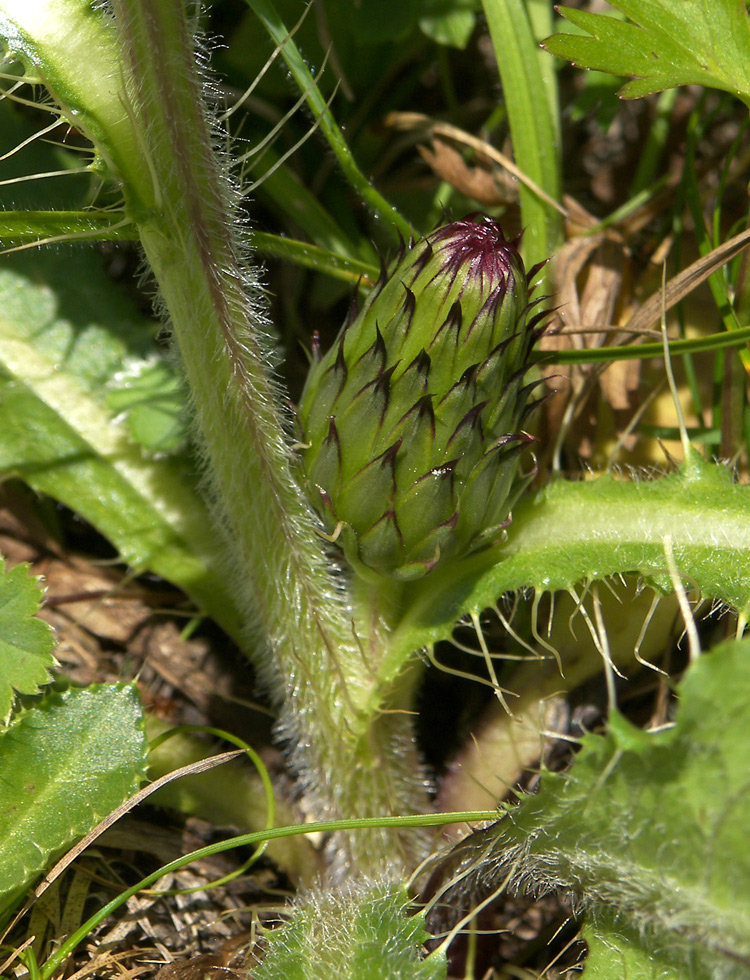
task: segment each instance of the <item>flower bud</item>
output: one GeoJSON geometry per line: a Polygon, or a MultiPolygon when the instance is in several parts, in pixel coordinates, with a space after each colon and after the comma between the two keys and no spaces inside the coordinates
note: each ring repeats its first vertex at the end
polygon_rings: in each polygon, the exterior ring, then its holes
{"type": "Polygon", "coordinates": [[[328,534],[340,541],[349,562],[363,575],[380,574],[404,580],[423,575],[451,558],[457,558],[497,541],[510,520],[510,507],[529,479],[520,475],[519,454],[534,440],[522,430],[531,386],[524,383],[530,352],[544,314],[530,317],[528,280],[515,242],[507,241],[494,219],[471,217],[443,226],[402,251],[368,297],[361,311],[348,320],[330,351],[322,357],[316,352],[298,408],[306,486],[328,534]]]}

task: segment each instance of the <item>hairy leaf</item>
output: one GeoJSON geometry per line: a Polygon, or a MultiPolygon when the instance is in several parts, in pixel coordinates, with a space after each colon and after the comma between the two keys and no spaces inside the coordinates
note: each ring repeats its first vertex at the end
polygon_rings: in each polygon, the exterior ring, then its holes
{"type": "MultiPolygon", "coordinates": [[[[240,638],[240,619],[224,573],[222,544],[197,489],[196,465],[184,456],[164,456],[183,440],[176,364],[156,357],[153,326],[108,275],[101,257],[88,246],[3,255],[0,261],[0,475],[13,474],[77,512],[111,541],[123,560],[138,571],[149,569],[183,589],[201,609],[213,616],[228,633],[240,638]],[[123,404],[123,366],[159,364],[150,374],[151,392],[141,392],[140,404],[123,404]]],[[[68,181],[82,182],[83,175],[20,183],[12,189],[17,205],[43,206],[49,195],[68,204],[72,191],[68,181]]],[[[35,139],[20,152],[0,161],[0,177],[6,178],[53,169],[52,149],[35,139]]],[[[0,102],[0,149],[4,155],[34,135],[34,130],[6,102],[0,102]]],[[[52,229],[65,232],[65,223],[52,229]]]]}
{"type": "Polygon", "coordinates": [[[443,980],[446,976],[446,964],[443,956],[420,959],[420,948],[427,938],[422,915],[407,915],[408,897],[404,888],[369,882],[350,882],[346,887],[311,896],[293,915],[287,924],[271,934],[269,953],[255,973],[256,980],[369,980],[443,980]]]}
{"type": "Polygon", "coordinates": [[[135,791],[145,774],[146,747],[140,702],[134,685],[101,685],[50,694],[39,704],[19,714],[0,738],[0,909],[7,906],[62,850],[82,837],[135,791]]]}
{"type": "MultiPolygon", "coordinates": [[[[14,474],[78,512],[111,541],[125,561],[137,570],[150,569],[184,589],[202,609],[213,615],[228,632],[239,635],[239,617],[220,571],[221,544],[197,491],[195,474],[182,459],[149,458],[132,436],[134,429],[115,423],[117,412],[107,402],[108,387],[124,361],[144,352],[144,324],[133,317],[91,253],[56,255],[39,253],[31,264],[28,254],[5,258],[0,274],[0,470],[14,474]],[[65,288],[70,283],[80,284],[75,291],[65,288]]],[[[152,424],[139,438],[141,442],[160,436],[152,424]]]]}
{"type": "Polygon", "coordinates": [[[477,835],[469,847],[471,858],[495,863],[491,877],[535,894],[565,890],[587,914],[586,935],[594,947],[589,977],[619,978],[673,977],[682,980],[742,980],[750,969],[750,853],[746,844],[750,783],[747,760],[747,733],[750,722],[750,639],[722,645],[693,664],[680,685],[675,725],[655,732],[643,732],[612,711],[607,735],[587,735],[569,773],[544,773],[538,795],[529,797],[504,820],[477,835]]]}
{"type": "Polygon", "coordinates": [[[139,359],[128,362],[123,369],[113,376],[107,387],[106,404],[116,414],[118,422],[124,422],[133,441],[155,454],[172,453],[185,446],[187,438],[187,422],[185,414],[185,395],[182,384],[171,363],[162,358],[153,355],[144,359],[139,359]]]}
{"type": "Polygon", "coordinates": [[[636,98],[679,85],[698,84],[731,92],[750,102],[750,29],[745,3],[739,0],[612,0],[610,4],[628,17],[628,21],[606,14],[595,14],[568,8],[559,8],[563,17],[586,34],[557,34],[545,40],[544,47],[553,54],[571,61],[580,67],[598,69],[612,74],[635,77],[619,91],[623,98],[636,98]]]}
{"type": "Polygon", "coordinates": [[[584,980],[697,980],[696,975],[676,966],[673,958],[662,950],[647,946],[637,931],[621,923],[617,924],[612,913],[597,912],[595,926],[587,925],[583,931],[589,950],[585,963],[584,980]]]}
{"type": "Polygon", "coordinates": [[[629,572],[639,573],[663,590],[671,590],[666,551],[670,547],[678,570],[688,588],[695,586],[705,598],[717,599],[745,612],[750,604],[750,487],[734,483],[729,469],[703,461],[695,452],[675,474],[652,480],[622,481],[608,475],[584,482],[558,481],[527,497],[515,508],[506,543],[464,561],[460,570],[438,571],[413,587],[406,597],[405,613],[398,628],[393,660],[420,646],[447,637],[460,616],[483,611],[506,592],[533,588],[539,592],[569,589],[581,583],[629,572]]]}
{"type": "Polygon", "coordinates": [[[43,594],[37,580],[30,575],[28,565],[20,564],[6,572],[4,561],[0,557],[0,722],[7,723],[11,711],[14,691],[24,694],[36,694],[41,686],[51,681],[50,670],[56,662],[52,653],[55,643],[53,631],[47,624],[36,616],[41,604],[43,594]]]}

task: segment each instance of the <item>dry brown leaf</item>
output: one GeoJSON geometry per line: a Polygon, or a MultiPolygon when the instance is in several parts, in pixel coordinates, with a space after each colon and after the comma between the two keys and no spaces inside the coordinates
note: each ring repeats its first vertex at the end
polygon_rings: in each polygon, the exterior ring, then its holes
{"type": "Polygon", "coordinates": [[[438,177],[452,186],[455,190],[476,201],[483,206],[491,207],[507,203],[507,198],[500,193],[496,183],[491,174],[485,167],[468,165],[459,152],[443,140],[434,137],[430,148],[421,145],[417,147],[419,154],[438,177]]]}
{"type": "Polygon", "coordinates": [[[78,555],[71,555],[65,559],[49,556],[39,559],[34,568],[35,573],[43,575],[46,583],[46,605],[63,612],[67,619],[98,637],[120,643],[127,643],[134,633],[152,614],[152,608],[143,601],[140,591],[124,586],[122,571],[99,566],[78,555]]]}
{"type": "Polygon", "coordinates": [[[187,640],[181,637],[176,624],[170,620],[153,622],[136,637],[129,650],[132,654],[143,659],[144,663],[172,688],[188,698],[209,717],[215,697],[232,692],[233,680],[225,665],[220,664],[212,655],[211,646],[206,639],[198,637],[187,640]]]}
{"type": "MultiPolygon", "coordinates": [[[[580,349],[600,346],[611,341],[609,337],[628,291],[629,261],[624,242],[615,231],[608,231],[576,237],[565,243],[558,255],[556,265],[559,301],[557,317],[563,328],[542,338],[541,347],[547,350],[580,349]]],[[[597,386],[604,400],[611,406],[619,427],[625,427],[633,408],[633,397],[639,383],[640,365],[634,362],[616,362],[605,371],[596,366],[546,369],[548,384],[559,394],[546,404],[547,424],[552,433],[558,433],[566,418],[577,418],[575,451],[582,455],[589,456],[593,443],[596,420],[593,414],[583,420],[583,407],[597,386]],[[571,402],[576,406],[571,417],[568,407],[571,402]]],[[[583,209],[570,211],[574,222],[586,223],[589,218],[583,209]]]]}
{"type": "MultiPolygon", "coordinates": [[[[580,303],[582,322],[594,326],[611,324],[616,318],[616,313],[623,291],[623,284],[626,272],[626,258],[622,242],[614,240],[611,235],[604,235],[592,259],[580,303]]],[[[615,412],[630,411],[634,408],[633,396],[638,387],[640,376],[640,361],[633,360],[613,363],[599,376],[599,384],[603,397],[615,412]]],[[[590,336],[588,346],[599,346],[607,343],[607,334],[603,331],[590,336]]]]}
{"type": "Polygon", "coordinates": [[[750,230],[746,230],[723,243],[706,255],[697,260],[668,282],[664,290],[658,289],[625,324],[627,330],[642,331],[661,321],[662,310],[669,310],[710,276],[714,272],[719,269],[750,244],[750,230]]]}
{"type": "Polygon", "coordinates": [[[599,380],[600,389],[605,400],[615,412],[631,412],[635,407],[635,401],[634,397],[638,389],[640,381],[640,360],[634,359],[611,363],[602,374],[599,380]]]}
{"type": "Polygon", "coordinates": [[[233,980],[240,975],[225,966],[225,957],[218,953],[210,953],[177,960],[162,967],[157,974],[155,980],[233,980]]]}
{"type": "Polygon", "coordinates": [[[453,125],[433,119],[426,115],[414,112],[392,112],[387,115],[384,121],[386,127],[414,133],[416,137],[433,139],[437,136],[452,140],[461,145],[475,149],[487,159],[497,164],[535,193],[539,198],[567,217],[566,209],[533,181],[506,156],[489,143],[453,125]]]}
{"type": "Polygon", "coordinates": [[[249,977],[249,969],[257,965],[258,961],[254,953],[256,939],[254,930],[229,938],[214,952],[180,959],[165,965],[157,974],[155,980],[238,980],[249,977]]]}
{"type": "Polygon", "coordinates": [[[588,234],[600,224],[599,220],[571,195],[563,194],[563,203],[566,209],[565,228],[566,240],[574,239],[588,234]]]}

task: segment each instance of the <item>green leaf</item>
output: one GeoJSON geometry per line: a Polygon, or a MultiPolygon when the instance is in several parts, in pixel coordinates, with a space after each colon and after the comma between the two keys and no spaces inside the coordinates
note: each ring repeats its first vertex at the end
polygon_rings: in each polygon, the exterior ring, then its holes
{"type": "Polygon", "coordinates": [[[419,22],[420,30],[428,37],[437,43],[462,49],[467,46],[476,23],[475,11],[479,4],[479,0],[423,0],[419,22]]]}
{"type": "Polygon", "coordinates": [[[135,686],[119,684],[96,686],[48,695],[41,703],[19,714],[0,738],[0,781],[3,787],[0,802],[0,909],[5,907],[67,847],[84,836],[137,789],[145,774],[146,748],[140,701],[135,686]]]}
{"type": "Polygon", "coordinates": [[[613,16],[563,8],[559,11],[565,19],[589,35],[556,34],[545,40],[544,47],[553,54],[571,61],[581,68],[592,68],[618,75],[635,77],[619,91],[623,98],[636,98],[679,85],[698,84],[731,92],[746,102],[750,102],[750,25],[743,0],[648,0],[613,0],[611,5],[631,19],[627,22],[613,16]]]}
{"type": "MultiPolygon", "coordinates": [[[[196,488],[195,464],[183,457],[149,458],[143,447],[163,453],[169,448],[164,424],[159,430],[154,426],[155,410],[166,404],[142,406],[117,425],[117,416],[125,406],[107,404],[116,378],[124,366],[153,358],[155,324],[142,316],[133,303],[108,276],[100,256],[90,248],[58,246],[52,250],[26,251],[0,257],[0,475],[13,474],[77,512],[112,542],[123,560],[137,571],[149,569],[183,589],[197,605],[239,641],[243,627],[226,579],[222,544],[196,488]]],[[[35,131],[5,101],[0,103],[0,157],[24,142],[25,149],[0,161],[2,179],[54,169],[51,148],[39,140],[28,141],[35,131]]],[[[25,182],[13,188],[15,202],[38,208],[51,193],[56,201],[71,193],[63,178],[25,182]]],[[[75,213],[64,212],[45,229],[44,212],[32,211],[32,224],[43,237],[71,232],[75,213]]],[[[171,418],[161,420],[169,430],[174,423],[177,366],[161,360],[162,391],[171,389],[171,418]]],[[[173,446],[183,436],[173,429],[173,446]]],[[[7,231],[20,234],[18,221],[7,231]]]]}
{"type": "Polygon", "coordinates": [[[14,691],[23,694],[37,694],[40,688],[51,680],[50,670],[56,662],[52,652],[55,646],[54,634],[50,626],[36,616],[44,596],[37,579],[30,575],[28,564],[19,564],[6,573],[4,561],[0,557],[0,722],[7,723],[11,711],[14,691]]]}
{"type": "MultiPolygon", "coordinates": [[[[94,252],[53,253],[7,255],[0,267],[0,470],[19,476],[37,490],[58,499],[87,520],[111,541],[124,561],[138,571],[149,569],[177,585],[236,638],[241,635],[240,618],[222,569],[223,545],[197,492],[194,467],[181,458],[149,458],[125,426],[116,424],[117,411],[107,404],[108,387],[124,363],[146,356],[152,348],[152,326],[138,316],[114,285],[108,281],[94,252]]],[[[143,430],[143,410],[135,415],[141,426],[139,439],[159,441],[156,429],[143,430]]],[[[172,373],[162,361],[162,372],[172,373]]]]}
{"type": "Polygon", "coordinates": [[[16,247],[51,239],[87,241],[122,240],[137,240],[137,235],[134,225],[121,212],[89,211],[34,211],[30,210],[14,211],[5,210],[0,213],[0,239],[5,247],[16,247]]]}
{"type": "Polygon", "coordinates": [[[132,440],[152,453],[172,453],[185,446],[187,439],[187,421],[185,413],[185,396],[181,379],[175,374],[172,364],[164,359],[154,355],[144,359],[134,360],[113,376],[106,393],[106,404],[120,421],[124,421],[132,440]]]}
{"type": "Polygon", "coordinates": [[[446,976],[446,963],[443,956],[420,957],[421,946],[429,937],[424,928],[423,915],[408,915],[409,899],[404,887],[351,880],[346,886],[310,896],[306,904],[297,910],[287,924],[270,934],[268,955],[254,973],[256,980],[388,980],[443,980],[446,976]]]}
{"type": "Polygon", "coordinates": [[[596,925],[585,924],[581,935],[586,940],[589,950],[585,963],[584,980],[664,980],[689,980],[695,975],[676,968],[674,961],[663,950],[646,947],[636,930],[615,922],[612,914],[608,912],[597,912],[596,925]]]}
{"type": "MultiPolygon", "coordinates": [[[[504,101],[507,106],[515,163],[532,182],[553,201],[559,201],[561,190],[561,147],[556,82],[543,68],[540,58],[545,53],[539,51],[529,17],[531,10],[522,0],[482,0],[502,82],[504,101]]],[[[522,250],[527,267],[547,259],[562,240],[562,216],[553,206],[524,184],[519,184],[523,225],[525,229],[522,250]]]]}
{"type": "Polygon", "coordinates": [[[558,481],[523,499],[515,508],[506,543],[438,571],[412,586],[405,600],[405,613],[397,629],[392,656],[394,662],[416,648],[449,636],[459,617],[491,607],[503,593],[531,588],[541,592],[570,589],[581,583],[629,572],[639,573],[663,590],[671,591],[671,582],[666,572],[665,543],[671,540],[676,565],[688,588],[695,585],[705,598],[720,600],[747,614],[750,609],[750,487],[734,483],[729,469],[702,460],[695,452],[677,473],[654,480],[622,481],[608,475],[584,482],[558,481]]]}
{"type": "Polygon", "coordinates": [[[473,844],[474,851],[484,843],[486,857],[495,864],[492,876],[537,894],[563,889],[590,914],[585,934],[593,939],[594,953],[586,977],[673,977],[680,980],[744,980],[750,970],[750,851],[747,846],[747,816],[750,798],[746,735],[750,726],[750,639],[722,645],[693,664],[678,688],[679,701],[674,726],[646,734],[613,711],[606,736],[586,735],[569,773],[544,773],[538,795],[530,797],[473,844]]]}

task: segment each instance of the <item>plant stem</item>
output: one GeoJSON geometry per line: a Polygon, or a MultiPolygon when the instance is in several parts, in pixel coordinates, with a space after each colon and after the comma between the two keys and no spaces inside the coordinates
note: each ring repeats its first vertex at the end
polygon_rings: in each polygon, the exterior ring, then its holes
{"type": "Polygon", "coordinates": [[[361,198],[371,209],[373,213],[407,240],[414,235],[414,230],[395,208],[386,201],[360,171],[345,139],[302,56],[292,36],[282,21],[270,0],[246,0],[276,44],[280,46],[280,51],[301,92],[306,93],[306,102],[350,184],[361,198]]]}
{"type": "MultiPolygon", "coordinates": [[[[181,5],[168,0],[113,0],[112,17],[86,0],[0,0],[0,32],[11,50],[45,82],[70,122],[90,137],[96,148],[95,169],[122,184],[126,215],[136,226],[190,386],[209,493],[234,564],[228,570],[247,621],[248,651],[275,704],[281,707],[281,727],[311,815],[318,817],[365,817],[423,810],[429,804],[413,756],[411,729],[397,682],[390,704],[387,692],[373,700],[374,676],[390,641],[363,597],[353,602],[328,556],[315,519],[295,481],[290,419],[283,407],[287,398],[272,376],[275,353],[258,277],[249,264],[235,209],[238,195],[226,162],[214,148],[224,137],[213,130],[196,64],[192,27],[181,5]]],[[[400,853],[388,831],[354,835],[341,845],[342,860],[368,874],[411,866],[423,850],[414,835],[404,836],[400,853]]]]}
{"type": "MultiPolygon", "coordinates": [[[[216,511],[233,549],[239,592],[254,627],[255,659],[268,690],[283,709],[281,722],[314,814],[330,816],[400,812],[420,806],[420,788],[413,771],[398,758],[406,724],[404,716],[364,714],[370,687],[359,641],[353,634],[350,602],[335,577],[312,515],[295,479],[282,393],[267,372],[274,360],[257,279],[247,264],[235,228],[231,183],[217,163],[199,79],[194,67],[191,35],[180,6],[165,0],[115,0],[113,6],[123,50],[129,60],[132,110],[153,178],[155,207],[138,222],[143,247],[158,282],[192,394],[216,511]]],[[[394,855],[393,839],[386,833],[378,832],[351,839],[346,859],[372,870],[394,855]]],[[[381,643],[381,630],[367,633],[381,643]]]]}

